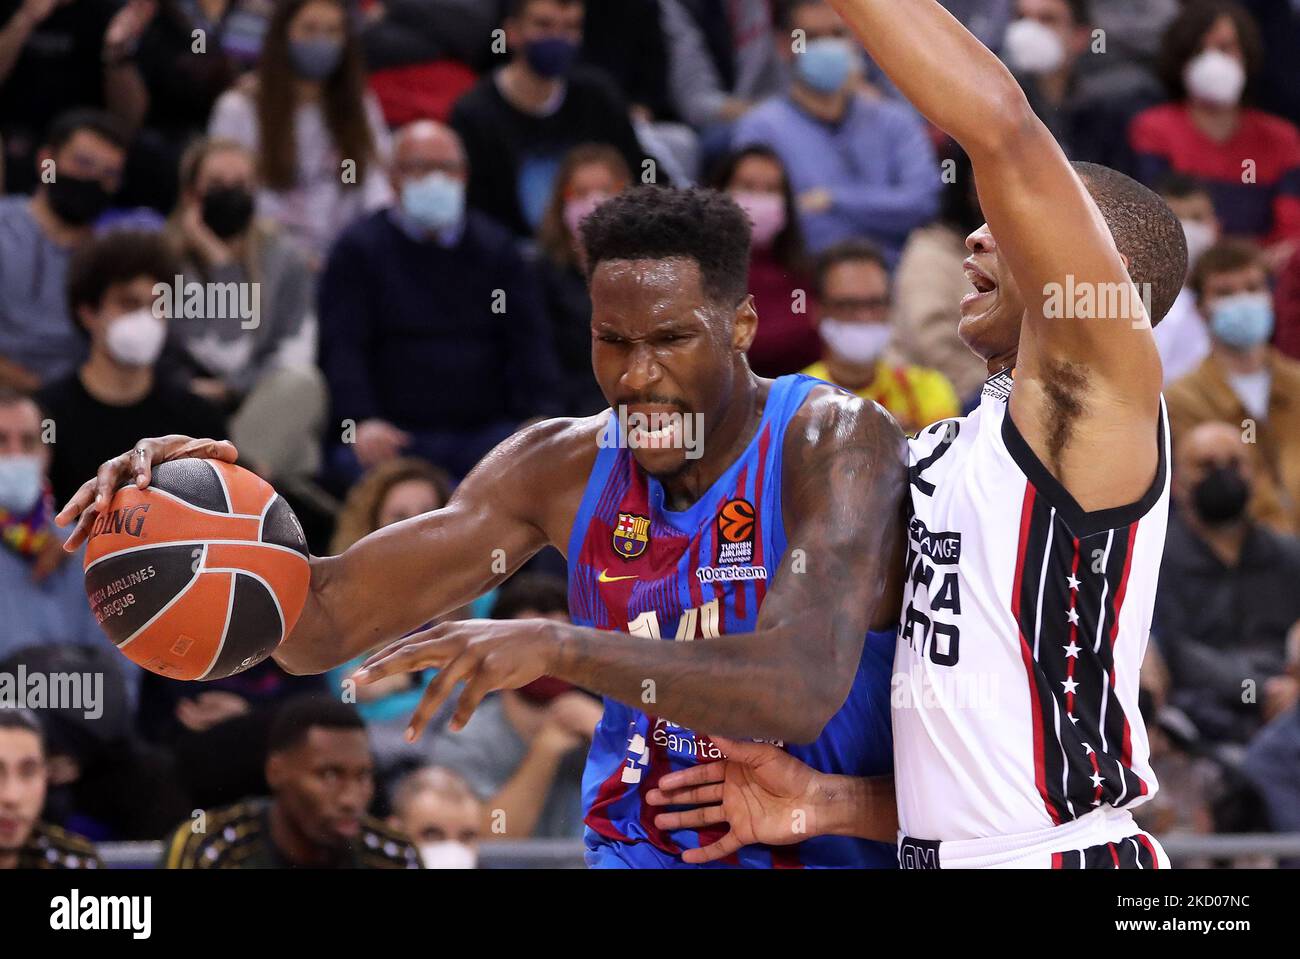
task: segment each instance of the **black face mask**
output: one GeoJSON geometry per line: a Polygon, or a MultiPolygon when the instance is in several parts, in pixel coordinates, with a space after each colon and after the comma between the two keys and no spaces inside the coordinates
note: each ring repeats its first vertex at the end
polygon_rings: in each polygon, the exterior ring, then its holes
{"type": "Polygon", "coordinates": [[[1229,523],[1238,519],[1243,515],[1250,495],[1250,488],[1236,467],[1226,466],[1215,469],[1193,488],[1193,505],[1198,516],[1207,524],[1218,525],[1229,523]]]}
{"type": "Polygon", "coordinates": [[[47,187],[50,207],[58,218],[72,226],[84,226],[94,222],[109,206],[111,196],[98,180],[74,177],[67,174],[59,174],[47,187]]]}
{"type": "Polygon", "coordinates": [[[254,198],[249,191],[241,187],[216,187],[204,194],[202,205],[202,217],[207,226],[221,239],[228,239],[243,232],[251,221],[254,210],[254,198]]]}

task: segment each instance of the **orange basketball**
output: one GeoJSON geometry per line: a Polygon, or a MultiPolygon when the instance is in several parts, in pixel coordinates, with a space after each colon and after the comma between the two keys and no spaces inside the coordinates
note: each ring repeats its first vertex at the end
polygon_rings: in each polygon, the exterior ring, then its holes
{"type": "Polygon", "coordinates": [[[131,484],[119,489],[107,511],[95,518],[85,555],[85,588],[97,621],[122,653],[145,669],[177,680],[215,680],[240,672],[267,658],[293,629],[305,603],[310,576],[305,536],[291,508],[265,481],[249,471],[215,460],[184,459],[155,466],[150,487],[142,491],[131,484]]]}
{"type": "Polygon", "coordinates": [[[754,509],[748,501],[741,499],[736,499],[728,502],[723,508],[718,519],[719,529],[725,539],[731,542],[740,542],[750,537],[753,531],[754,519],[754,509]]]}

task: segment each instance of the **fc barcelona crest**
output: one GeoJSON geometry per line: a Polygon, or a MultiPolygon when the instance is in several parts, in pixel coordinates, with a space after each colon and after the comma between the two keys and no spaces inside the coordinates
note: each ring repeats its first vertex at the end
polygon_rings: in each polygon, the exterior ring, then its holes
{"type": "Polygon", "coordinates": [[[614,550],[622,558],[628,560],[635,559],[643,554],[649,544],[649,519],[640,515],[620,513],[612,538],[614,550]]]}

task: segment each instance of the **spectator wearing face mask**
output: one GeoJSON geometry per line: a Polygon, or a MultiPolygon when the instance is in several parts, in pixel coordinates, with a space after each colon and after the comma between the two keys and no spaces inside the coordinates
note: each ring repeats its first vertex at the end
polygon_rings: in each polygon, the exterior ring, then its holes
{"type": "Polygon", "coordinates": [[[1010,24],[1003,42],[1002,55],[1024,89],[1032,108],[1048,127],[1071,159],[1119,167],[1129,165],[1123,141],[1112,134],[1115,129],[1123,129],[1141,108],[1158,101],[1158,89],[1143,98],[1131,91],[1117,98],[1100,75],[1086,73],[1083,68],[1088,60],[1104,58],[1094,52],[1094,24],[1089,0],[1016,0],[1017,19],[1010,24]]]}
{"type": "Polygon", "coordinates": [[[1210,354],[1195,371],[1175,383],[1166,394],[1174,440],[1206,420],[1234,423],[1250,437],[1250,450],[1254,452],[1256,481],[1250,508],[1251,518],[1278,530],[1295,534],[1300,528],[1300,363],[1286,357],[1268,344],[1274,329],[1273,305],[1263,258],[1253,246],[1230,240],[1210,249],[1200,257],[1189,279],[1201,314],[1207,319],[1211,340],[1210,354]]]}
{"type": "Polygon", "coordinates": [[[937,421],[959,415],[960,407],[952,385],[942,374],[932,369],[893,362],[885,356],[892,334],[890,322],[891,302],[889,274],[881,251],[862,241],[843,243],[824,252],[818,260],[817,283],[820,311],[817,327],[824,345],[823,358],[802,372],[831,383],[881,405],[895,417],[905,432],[912,434],[937,421]]]}
{"type": "Polygon", "coordinates": [[[186,300],[184,312],[170,319],[169,341],[174,353],[169,371],[230,417],[230,436],[247,462],[274,484],[302,482],[316,473],[321,463],[320,447],[327,407],[327,389],[316,364],[317,342],[314,278],[303,250],[270,221],[254,217],[255,157],[241,144],[233,140],[207,139],[193,143],[181,161],[181,196],[168,224],[168,237],[184,258],[182,280],[186,292],[200,288],[205,295],[186,300]],[[206,295],[209,290],[234,291],[220,300],[206,295]]]}
{"type": "Polygon", "coordinates": [[[322,367],[329,383],[335,423],[350,421],[356,428],[332,453],[333,469],[349,486],[364,470],[401,455],[419,456],[461,477],[525,419],[555,410],[555,362],[535,271],[506,229],[465,205],[465,181],[471,174],[459,137],[448,127],[421,120],[397,132],[392,183],[401,203],[367,216],[346,230],[333,247],[321,278],[318,309],[322,328],[322,367]]]}
{"type": "Polygon", "coordinates": [[[52,123],[36,158],[37,169],[56,174],[42,177],[33,195],[0,197],[0,382],[27,393],[65,375],[85,357],[85,345],[67,308],[65,280],[71,255],[89,240],[95,221],[106,211],[120,181],[125,160],[127,137],[111,114],[80,110],[61,115],[52,123]]]}
{"type": "Polygon", "coordinates": [[[481,802],[463,778],[449,769],[433,766],[416,769],[400,780],[393,790],[392,801],[393,812],[388,821],[391,827],[409,838],[419,851],[425,869],[472,869],[477,867],[479,842],[486,817],[481,802]]]}
{"type": "Polygon", "coordinates": [[[45,142],[40,139],[51,118],[79,109],[106,110],[125,131],[133,131],[147,112],[150,96],[134,57],[142,32],[156,12],[155,0],[0,0],[0,137],[4,151],[2,192],[32,193],[43,180],[34,160],[45,142]]]}
{"type": "Polygon", "coordinates": [[[1300,130],[1286,120],[1250,107],[1264,49],[1259,31],[1247,12],[1230,0],[1194,0],[1166,32],[1161,57],[1161,75],[1172,101],[1143,112],[1132,123],[1129,139],[1135,153],[1137,177],[1154,188],[1169,172],[1179,172],[1202,179],[1211,191],[1224,235],[1255,240],[1270,249],[1269,266],[1278,267],[1290,257],[1300,236],[1300,130]]]}
{"type": "Polygon", "coordinates": [[[797,372],[820,358],[821,346],[812,319],[817,309],[809,263],[790,180],[779,156],[769,147],[756,145],[724,157],[714,175],[712,187],[726,192],[748,214],[753,228],[749,287],[759,319],[758,333],[747,354],[751,368],[761,376],[776,377],[797,372]]]}
{"type": "Polygon", "coordinates": [[[591,358],[591,302],[587,284],[587,261],[580,231],[581,223],[605,201],[630,186],[632,176],[621,153],[606,144],[584,144],[570,151],[557,174],[554,193],[538,231],[539,271],[560,377],[561,410],[564,415],[589,416],[609,406],[593,376],[591,358]]]}
{"type": "Polygon", "coordinates": [[[208,135],[238,140],[260,157],[258,212],[278,223],[316,258],[322,258],[338,232],[360,216],[391,203],[392,197],[385,171],[391,146],[378,101],[366,90],[359,37],[343,0],[284,0],[276,8],[266,31],[258,71],[218,98],[208,125],[208,135]]]}
{"type": "Polygon", "coordinates": [[[608,143],[620,152],[629,168],[641,174],[646,157],[630,121],[629,106],[605,74],[575,65],[583,39],[584,0],[511,0],[504,27],[510,62],[485,77],[455,105],[450,122],[463,141],[471,169],[468,191],[468,205],[496,219],[520,237],[533,236],[554,191],[554,182],[567,151],[583,143],[608,143]]]}
{"type": "MultiPolygon", "coordinates": [[[[1196,296],[1189,285],[1185,285],[1165,318],[1154,330],[1154,337],[1161,357],[1166,385],[1173,383],[1194,371],[1210,353],[1211,341],[1206,322],[1197,309],[1196,296]]],[[[1180,174],[1170,174],[1160,185],[1158,191],[1182,223],[1188,246],[1189,274],[1203,254],[1219,242],[1220,226],[1210,192],[1196,180],[1180,174]]]]}
{"type": "Polygon", "coordinates": [[[1300,539],[1272,531],[1251,519],[1246,509],[1257,475],[1250,451],[1236,422],[1206,421],[1175,437],[1172,497],[1178,509],[1171,515],[1152,627],[1172,676],[1170,702],[1184,711],[1208,740],[1242,744],[1263,725],[1295,705],[1300,685],[1285,671],[1285,639],[1300,619],[1300,539]]]}
{"type": "Polygon", "coordinates": [[[842,240],[865,237],[876,242],[892,265],[910,231],[929,222],[938,213],[940,184],[933,145],[922,122],[906,105],[887,99],[872,99],[858,92],[861,51],[834,8],[824,0],[797,0],[786,9],[782,29],[802,32],[807,48],[795,53],[788,42],[780,47],[791,62],[793,81],[788,94],[765,101],[735,124],[733,147],[768,146],[780,156],[792,182],[809,251],[818,253],[842,240]]]}
{"type": "Polygon", "coordinates": [[[132,447],[139,438],[177,433],[195,436],[225,437],[225,419],[207,401],[165,381],[155,370],[167,336],[166,301],[154,292],[159,283],[170,288],[180,267],[161,234],[116,230],[97,237],[77,253],[68,269],[67,304],[89,344],[89,357],[72,374],[45,387],[37,396],[52,424],[55,438],[50,476],[57,502],[64,504],[103,462],[132,447]]]}
{"type": "Polygon", "coordinates": [[[52,523],[57,507],[47,476],[53,447],[47,444],[43,415],[32,399],[0,385],[0,624],[0,660],[19,648],[58,644],[109,645],[85,600],[84,579],[80,557],[70,557],[61,547],[68,534],[52,523]]]}

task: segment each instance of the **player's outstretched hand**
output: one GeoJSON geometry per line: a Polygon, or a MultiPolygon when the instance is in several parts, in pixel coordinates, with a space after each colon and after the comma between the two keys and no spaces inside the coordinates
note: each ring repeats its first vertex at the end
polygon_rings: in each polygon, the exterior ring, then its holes
{"type": "Polygon", "coordinates": [[[800,842],[815,836],[820,807],[826,800],[820,781],[824,776],[776,746],[766,743],[730,740],[711,735],[711,740],[723,751],[727,758],[665,775],[646,796],[647,803],[658,806],[692,806],[684,810],[657,813],[654,824],[664,830],[699,829],[725,823],[731,829],[712,845],[683,851],[683,860],[694,865],[724,858],[749,844],[785,845],[800,842]]]}
{"type": "Polygon", "coordinates": [[[55,517],[58,526],[66,526],[76,520],[77,526],[64,544],[65,550],[72,552],[85,540],[98,513],[108,507],[117,489],[133,479],[139,489],[147,488],[151,480],[151,467],[168,461],[186,458],[216,459],[234,464],[239,456],[237,450],[231,442],[196,438],[175,434],[167,436],[139,440],[133,449],[109,460],[100,466],[96,476],[86,482],[55,517]]]}
{"type": "Polygon", "coordinates": [[[406,735],[409,741],[415,741],[459,682],[465,683],[449,727],[454,731],[462,730],[476,708],[489,691],[522,687],[552,672],[557,645],[552,632],[553,622],[542,619],[520,619],[512,620],[466,620],[443,623],[396,642],[368,658],[352,678],[361,686],[395,674],[438,668],[440,673],[431,681],[411,719],[406,735]]]}

